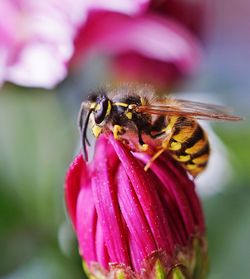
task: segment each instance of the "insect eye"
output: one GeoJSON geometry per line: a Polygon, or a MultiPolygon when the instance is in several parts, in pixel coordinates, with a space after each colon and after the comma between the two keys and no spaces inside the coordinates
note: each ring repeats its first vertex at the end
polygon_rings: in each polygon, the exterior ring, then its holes
{"type": "Polygon", "coordinates": [[[109,106],[109,100],[107,99],[105,99],[98,103],[98,104],[94,114],[95,123],[98,124],[100,124],[105,118],[108,113],[107,114],[109,106]]]}

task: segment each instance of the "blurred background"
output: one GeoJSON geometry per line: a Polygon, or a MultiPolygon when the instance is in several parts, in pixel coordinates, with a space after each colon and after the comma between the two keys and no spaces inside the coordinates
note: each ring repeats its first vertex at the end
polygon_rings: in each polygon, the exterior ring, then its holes
{"type": "MultiPolygon", "coordinates": [[[[75,238],[66,213],[63,190],[65,174],[70,163],[79,150],[79,137],[77,127],[77,116],[81,101],[88,95],[91,89],[96,88],[108,80],[113,69],[109,61],[111,54],[101,55],[97,52],[83,59],[76,58],[86,42],[80,42],[80,47],[76,46],[82,37],[75,39],[75,53],[70,63],[68,75],[53,89],[38,89],[33,86],[18,86],[19,82],[4,82],[0,92],[0,267],[0,279],[55,279],[84,278],[75,238]]],[[[240,123],[211,123],[212,127],[225,146],[214,147],[215,152],[223,152],[215,168],[221,170],[200,178],[200,195],[203,201],[206,218],[209,247],[210,269],[209,279],[229,278],[247,278],[250,274],[249,260],[250,256],[250,153],[249,149],[250,135],[250,93],[250,59],[250,5],[247,0],[231,1],[217,1],[213,0],[203,6],[203,10],[195,10],[194,14],[188,13],[182,19],[183,10],[172,9],[168,16],[184,24],[200,42],[203,55],[196,70],[187,77],[176,78],[176,68],[169,74],[166,84],[159,83],[159,90],[169,92],[185,98],[220,103],[234,108],[235,112],[246,119],[240,123]],[[206,184],[214,190],[206,189],[206,184]]],[[[181,0],[180,4],[188,5],[199,1],[181,0]]],[[[119,58],[124,62],[126,54],[121,53],[119,58]]],[[[150,82],[148,72],[143,81],[150,82]]],[[[154,66],[145,62],[145,68],[154,66]]],[[[127,62],[135,53],[130,53],[127,62]]],[[[129,80],[131,76],[121,74],[129,80]]],[[[184,11],[189,8],[184,6],[184,11]]]]}

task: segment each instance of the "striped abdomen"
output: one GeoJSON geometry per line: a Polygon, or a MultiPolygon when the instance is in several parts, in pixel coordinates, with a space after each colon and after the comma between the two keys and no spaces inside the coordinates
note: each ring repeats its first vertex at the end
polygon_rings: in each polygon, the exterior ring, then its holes
{"type": "Polygon", "coordinates": [[[206,134],[197,121],[193,119],[179,116],[169,117],[169,122],[168,129],[171,128],[173,132],[172,136],[169,142],[168,149],[171,153],[174,159],[181,163],[184,168],[194,177],[204,170],[207,164],[210,150],[209,145],[208,139],[206,134]]]}

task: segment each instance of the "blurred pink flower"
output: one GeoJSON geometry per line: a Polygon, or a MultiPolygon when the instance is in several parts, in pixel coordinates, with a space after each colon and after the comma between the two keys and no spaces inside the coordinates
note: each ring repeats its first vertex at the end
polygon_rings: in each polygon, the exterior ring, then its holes
{"type": "Polygon", "coordinates": [[[91,165],[87,165],[79,154],[70,166],[66,179],[65,195],[68,211],[78,239],[80,253],[87,267],[88,272],[96,278],[107,278],[117,278],[118,274],[125,275],[118,278],[133,278],[140,274],[141,278],[204,278],[206,271],[206,248],[204,236],[205,230],[202,210],[192,182],[183,169],[175,164],[170,158],[162,156],[159,160],[153,163],[151,168],[147,173],[143,169],[143,161],[148,159],[142,154],[133,154],[111,135],[108,139],[102,135],[98,140],[94,159],[91,165]],[[162,277],[157,277],[157,274],[166,274],[162,277]]]}
{"type": "Polygon", "coordinates": [[[139,15],[131,16],[125,14],[105,11],[101,9],[88,12],[88,18],[86,22],[79,31],[75,41],[76,50],[73,60],[73,64],[81,64],[94,55],[101,56],[105,56],[109,58],[112,78],[116,80],[154,83],[158,86],[167,86],[171,85],[176,81],[192,73],[198,68],[200,61],[202,52],[197,32],[201,25],[201,20],[203,16],[202,9],[205,6],[199,1],[193,2],[182,0],[176,4],[172,1],[149,1],[148,6],[140,11],[139,15]],[[180,11],[179,17],[177,12],[180,11]]]}
{"type": "Polygon", "coordinates": [[[106,1],[102,0],[77,0],[73,2],[69,0],[48,0],[44,1],[24,0],[2,0],[0,14],[0,83],[10,81],[20,85],[52,88],[67,75],[68,62],[71,58],[74,51],[74,38],[76,50],[73,61],[84,62],[87,57],[94,53],[98,55],[105,55],[112,58],[111,63],[115,79],[120,79],[153,82],[164,85],[194,71],[199,63],[201,50],[195,37],[185,26],[193,30],[197,26],[203,13],[196,13],[201,4],[195,4],[182,0],[178,5],[171,1],[129,0],[106,1]],[[192,25],[187,19],[191,14],[194,19],[192,25]],[[80,27],[76,40],[76,33],[80,27]]]}
{"type": "Polygon", "coordinates": [[[149,9],[155,13],[157,13],[163,16],[168,16],[174,19],[183,25],[187,28],[194,34],[199,37],[203,37],[205,29],[206,10],[207,8],[205,1],[201,0],[177,0],[179,1],[173,0],[152,0],[150,3],[149,9]]]}
{"type": "Polygon", "coordinates": [[[110,1],[104,0],[85,0],[86,6],[88,10],[107,10],[121,13],[130,15],[139,14],[145,11],[149,5],[149,4],[151,0],[108,0],[110,1]]]}
{"type": "Polygon", "coordinates": [[[93,1],[77,0],[73,2],[69,0],[47,0],[43,1],[25,0],[2,0],[0,6],[0,85],[5,81],[10,81],[20,85],[50,88],[54,86],[66,76],[67,72],[67,64],[73,53],[74,49],[73,41],[79,25],[85,23],[87,12],[98,7],[105,10],[118,11],[128,14],[136,14],[144,10],[147,0],[129,0],[103,1],[105,0],[93,1]]]}
{"type": "Polygon", "coordinates": [[[72,55],[73,51],[73,41],[77,26],[81,23],[85,16],[82,1],[78,0],[73,3],[69,0],[50,0],[44,1],[22,0],[16,0],[12,1],[6,0],[2,0],[0,6],[0,82],[6,81],[10,81],[20,85],[31,86],[45,87],[49,88],[53,86],[65,77],[67,70],[66,64],[72,55]]]}

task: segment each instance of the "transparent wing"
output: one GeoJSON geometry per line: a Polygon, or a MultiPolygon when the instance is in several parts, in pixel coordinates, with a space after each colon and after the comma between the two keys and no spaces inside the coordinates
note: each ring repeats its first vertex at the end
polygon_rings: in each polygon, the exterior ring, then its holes
{"type": "Polygon", "coordinates": [[[148,105],[136,107],[138,112],[143,112],[151,114],[171,116],[174,115],[180,115],[188,117],[192,117],[197,119],[206,120],[215,120],[234,121],[238,121],[242,120],[242,118],[231,113],[232,111],[230,108],[222,106],[210,104],[203,103],[184,100],[180,100],[176,100],[170,101],[163,100],[160,104],[154,105],[148,105]]]}

